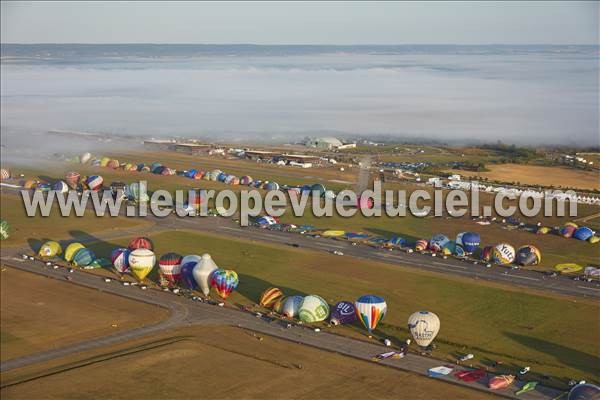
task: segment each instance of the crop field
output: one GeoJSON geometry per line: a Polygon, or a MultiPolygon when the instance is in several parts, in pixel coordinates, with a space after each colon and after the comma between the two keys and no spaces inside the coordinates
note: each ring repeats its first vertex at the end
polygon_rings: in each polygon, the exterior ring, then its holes
{"type": "Polygon", "coordinates": [[[0,217],[10,222],[12,231],[11,236],[6,240],[2,242],[2,246],[21,246],[27,244],[31,240],[39,241],[47,238],[60,239],[72,239],[79,234],[84,232],[88,234],[106,231],[118,231],[133,228],[142,230],[151,224],[143,219],[127,218],[119,218],[118,221],[110,216],[98,217],[89,211],[82,217],[65,218],[61,216],[58,207],[53,207],[49,217],[27,217],[25,209],[20,194],[4,193],[0,196],[0,217]]]}
{"type": "Polygon", "coordinates": [[[104,349],[99,353],[71,357],[44,369],[39,366],[3,375],[2,384],[31,380],[3,388],[0,392],[3,399],[33,399],[94,398],[100,396],[113,399],[152,398],[188,399],[195,394],[202,398],[241,398],[356,399],[373,398],[390,399],[407,398],[419,400],[448,398],[473,399],[484,399],[492,397],[471,390],[391,369],[269,337],[263,337],[259,340],[249,332],[237,328],[217,326],[182,328],[104,349]]]}
{"type": "Polygon", "coordinates": [[[564,167],[548,167],[531,165],[511,164],[488,165],[489,172],[476,172],[470,171],[462,173],[465,175],[482,177],[493,180],[510,183],[514,182],[522,184],[561,188],[574,188],[584,190],[600,190],[600,171],[587,171],[564,167]]]}
{"type": "MultiPolygon", "coordinates": [[[[436,357],[451,360],[458,354],[469,352],[477,353],[477,364],[488,365],[494,360],[502,360],[508,371],[514,373],[517,368],[528,365],[537,373],[543,373],[561,379],[568,377],[585,377],[593,380],[598,374],[600,350],[597,342],[600,326],[585,323],[588,318],[600,312],[600,304],[596,302],[535,294],[512,288],[484,283],[476,283],[429,273],[422,271],[348,257],[342,258],[329,254],[193,232],[177,231],[160,233],[152,236],[158,255],[171,251],[187,254],[210,253],[219,267],[236,270],[240,278],[240,286],[226,301],[231,304],[255,304],[261,292],[272,285],[281,288],[286,295],[319,294],[331,304],[341,300],[352,300],[365,293],[383,294],[388,304],[388,314],[375,333],[377,337],[389,337],[396,343],[407,338],[406,319],[414,310],[427,309],[437,312],[442,322],[442,329],[437,340],[436,357]],[[583,324],[587,329],[572,329],[583,324]]],[[[98,254],[108,254],[112,248],[127,243],[129,237],[111,242],[99,242],[89,246],[98,254]]],[[[364,337],[364,331],[358,324],[334,329],[340,333],[364,337]]],[[[157,274],[155,270],[150,279],[157,280],[157,274]]]]}
{"type": "Polygon", "coordinates": [[[156,323],[168,316],[168,310],[71,284],[50,279],[14,269],[2,267],[1,280],[1,357],[2,361],[53,348],[61,347],[84,340],[107,335],[120,330],[132,329],[136,327],[156,323]]]}

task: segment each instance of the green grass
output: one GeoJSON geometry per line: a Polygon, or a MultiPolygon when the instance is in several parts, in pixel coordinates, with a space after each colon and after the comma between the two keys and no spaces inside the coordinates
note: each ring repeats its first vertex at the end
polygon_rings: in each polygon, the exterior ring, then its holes
{"type": "MultiPolygon", "coordinates": [[[[152,237],[155,243],[157,256],[170,250],[185,254],[210,253],[220,267],[237,271],[240,277],[239,289],[227,299],[229,303],[252,304],[257,302],[261,292],[271,286],[280,287],[286,295],[319,294],[332,304],[340,300],[353,300],[362,294],[373,293],[385,296],[388,306],[388,315],[375,334],[380,337],[389,337],[396,342],[406,339],[408,335],[405,326],[408,315],[417,310],[428,309],[438,314],[443,322],[437,341],[438,347],[434,356],[444,358],[467,352],[475,353],[479,362],[485,364],[495,360],[503,360],[507,371],[514,372],[516,368],[528,365],[536,372],[547,374],[559,379],[574,377],[592,380],[600,374],[598,359],[600,352],[598,341],[600,330],[598,323],[599,304],[587,301],[558,298],[501,288],[495,285],[480,284],[348,257],[341,258],[333,255],[192,232],[176,231],[158,234],[152,237]]],[[[99,242],[91,246],[98,254],[107,255],[114,246],[127,244],[128,238],[112,243],[99,242]]],[[[365,331],[357,325],[336,329],[337,332],[353,335],[365,331]]]]}

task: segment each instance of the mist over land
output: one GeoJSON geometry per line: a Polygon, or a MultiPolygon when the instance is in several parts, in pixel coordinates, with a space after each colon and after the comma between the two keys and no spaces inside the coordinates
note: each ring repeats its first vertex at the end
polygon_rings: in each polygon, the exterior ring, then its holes
{"type": "Polygon", "coordinates": [[[521,144],[562,144],[586,146],[599,144],[599,48],[595,46],[464,46],[423,45],[405,46],[264,46],[242,45],[20,45],[2,44],[1,111],[3,144],[25,133],[41,134],[56,129],[149,137],[180,136],[225,140],[237,139],[291,141],[307,136],[337,135],[384,136],[406,139],[429,139],[450,142],[503,142],[521,144]]]}

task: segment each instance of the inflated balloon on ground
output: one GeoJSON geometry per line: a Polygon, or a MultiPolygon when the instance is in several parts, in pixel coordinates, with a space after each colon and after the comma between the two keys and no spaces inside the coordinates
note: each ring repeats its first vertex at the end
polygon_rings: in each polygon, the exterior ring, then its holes
{"type": "Polygon", "coordinates": [[[261,295],[259,301],[259,305],[266,308],[272,308],[275,304],[277,300],[283,296],[282,291],[278,288],[273,287],[265,290],[261,295]]]}
{"type": "Polygon", "coordinates": [[[44,243],[43,243],[39,250],[38,255],[42,257],[53,257],[62,254],[62,249],[59,243],[55,241],[48,241],[44,243]]]}
{"type": "Polygon", "coordinates": [[[132,251],[129,256],[129,265],[131,272],[139,281],[143,281],[146,276],[151,272],[156,262],[155,254],[151,250],[143,248],[139,248],[132,251]]]}
{"type": "Polygon", "coordinates": [[[319,296],[315,295],[309,295],[304,298],[301,304],[298,312],[299,318],[302,321],[308,323],[320,322],[328,318],[329,314],[329,307],[327,303],[324,299],[319,296]]]}
{"type": "Polygon", "coordinates": [[[182,256],[174,252],[170,252],[162,255],[159,259],[158,265],[162,275],[167,281],[171,282],[175,282],[179,281],[181,276],[182,256]]]}
{"type": "Polygon", "coordinates": [[[370,333],[375,329],[380,321],[385,317],[387,310],[387,303],[382,297],[375,295],[365,295],[358,298],[355,303],[356,313],[358,318],[365,327],[370,333]]]}
{"type": "Polygon", "coordinates": [[[129,272],[129,260],[130,250],[126,248],[118,248],[113,250],[111,254],[111,259],[112,263],[116,270],[120,273],[124,273],[129,272]]]}
{"type": "Polygon", "coordinates": [[[199,264],[193,269],[192,273],[195,280],[202,293],[206,296],[210,293],[211,274],[219,268],[208,253],[202,255],[199,264]]]}
{"type": "Polygon", "coordinates": [[[212,273],[211,282],[211,286],[215,289],[217,293],[221,298],[226,299],[237,287],[239,283],[239,279],[237,274],[235,271],[222,269],[219,268],[212,273]]]}
{"type": "Polygon", "coordinates": [[[420,311],[412,314],[408,320],[408,328],[416,343],[422,347],[427,347],[432,342],[439,332],[440,326],[440,321],[437,315],[428,311],[420,311]]]}

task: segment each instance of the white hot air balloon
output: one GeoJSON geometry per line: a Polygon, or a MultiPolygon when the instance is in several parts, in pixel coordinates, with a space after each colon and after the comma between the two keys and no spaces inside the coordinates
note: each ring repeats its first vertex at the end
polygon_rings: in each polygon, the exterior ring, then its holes
{"type": "Polygon", "coordinates": [[[194,279],[204,295],[207,296],[210,291],[210,283],[212,272],[219,268],[212,259],[211,254],[203,254],[199,263],[194,267],[193,271],[193,275],[194,279]]]}
{"type": "Polygon", "coordinates": [[[82,154],[80,158],[81,165],[82,164],[86,164],[91,158],[91,154],[89,152],[85,152],[87,153],[82,154]]]}
{"type": "Polygon", "coordinates": [[[289,318],[297,317],[301,304],[304,298],[301,296],[292,296],[287,298],[284,302],[282,307],[281,314],[289,318]]]}
{"type": "Polygon", "coordinates": [[[412,314],[408,320],[408,328],[417,344],[422,347],[427,347],[434,339],[439,332],[440,324],[439,317],[434,313],[427,311],[420,311],[412,314]]]}

